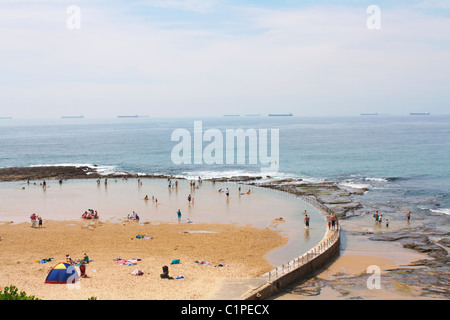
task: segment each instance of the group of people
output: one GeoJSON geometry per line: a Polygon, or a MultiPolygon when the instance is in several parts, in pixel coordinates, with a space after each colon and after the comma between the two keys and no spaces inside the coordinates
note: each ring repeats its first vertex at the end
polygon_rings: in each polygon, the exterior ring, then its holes
{"type": "Polygon", "coordinates": [[[34,213],[30,216],[31,228],[35,228],[37,223],[39,228],[42,227],[42,217],[34,213]]]}
{"type": "MultiPolygon", "coordinates": [[[[226,190],[224,190],[221,188],[217,191],[220,193],[225,192],[226,196],[229,197],[230,193],[230,192],[229,188],[226,188],[226,190]]],[[[251,190],[249,188],[248,191],[244,193],[245,192],[241,192],[241,187],[239,187],[238,190],[239,195],[250,194],[251,194],[251,190]]]]}
{"type": "MultiPolygon", "coordinates": [[[[157,206],[158,201],[157,197],[156,199],[155,196],[152,196],[152,201],[156,203],[157,206]]],[[[148,201],[149,200],[149,196],[147,194],[144,198],[145,201],[148,201]]]]}
{"type": "MultiPolygon", "coordinates": [[[[375,222],[380,226],[381,226],[383,220],[383,216],[376,211],[373,216],[375,218],[375,222]]],[[[385,222],[386,223],[386,227],[389,227],[389,222],[387,218],[385,222]]]]}
{"type": "Polygon", "coordinates": [[[338,220],[335,214],[333,212],[330,216],[329,223],[328,221],[328,226],[330,230],[337,230],[338,228],[338,220]]]}
{"type": "Polygon", "coordinates": [[[127,217],[128,219],[129,220],[134,220],[139,221],[140,219],[139,215],[134,211],[130,214],[129,213],[127,217]]]}
{"type": "Polygon", "coordinates": [[[191,204],[191,201],[193,205],[194,203],[194,199],[191,195],[190,193],[187,198],[189,205],[191,204]]]}
{"type": "MultiPolygon", "coordinates": [[[[338,228],[338,220],[335,214],[333,213],[332,213],[329,218],[328,221],[328,229],[331,230],[337,230],[338,228]]],[[[305,227],[308,228],[309,228],[310,222],[310,217],[307,213],[307,209],[303,211],[305,227]]]]}
{"type": "MultiPolygon", "coordinates": [[[[383,216],[376,211],[373,215],[374,218],[376,223],[381,226],[383,220],[383,216]]],[[[411,217],[411,211],[408,211],[406,214],[406,220],[409,224],[411,217]]],[[[385,223],[386,227],[389,227],[389,223],[388,219],[385,219],[385,223]]]]}
{"type": "Polygon", "coordinates": [[[79,259],[75,260],[72,259],[69,254],[66,254],[66,262],[70,264],[88,264],[90,262],[89,258],[85,252],[84,255],[83,259],[79,259]]]}
{"type": "Polygon", "coordinates": [[[94,211],[93,209],[89,209],[83,213],[82,216],[83,219],[98,219],[99,217],[99,216],[96,210],[94,211]]]}
{"type": "Polygon", "coordinates": [[[174,184],[173,185],[171,180],[172,179],[168,178],[168,187],[169,189],[174,188],[172,187],[178,188],[178,182],[176,179],[174,184]]]}
{"type": "Polygon", "coordinates": [[[79,265],[80,273],[80,277],[84,278],[88,278],[88,276],[86,274],[86,264],[89,264],[90,261],[89,258],[85,252],[82,260],[80,259],[75,260],[77,261],[72,260],[72,259],[68,253],[66,256],[66,262],[70,264],[71,265],[79,265]]]}
{"type": "MultiPolygon", "coordinates": [[[[230,193],[229,188],[228,187],[227,189],[226,187],[225,193],[228,198],[230,193]]],[[[224,192],[222,188],[218,190],[219,193],[224,192]]]]}

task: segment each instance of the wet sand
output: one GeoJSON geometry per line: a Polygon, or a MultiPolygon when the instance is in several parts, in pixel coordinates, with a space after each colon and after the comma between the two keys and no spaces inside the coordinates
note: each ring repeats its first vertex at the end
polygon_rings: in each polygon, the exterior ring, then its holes
{"type": "Polygon", "coordinates": [[[12,224],[4,223],[0,225],[0,234],[2,238],[0,242],[0,287],[14,285],[20,290],[44,300],[62,299],[83,300],[95,297],[100,300],[110,299],[129,300],[139,299],[164,300],[206,299],[222,285],[226,279],[237,278],[245,279],[255,277],[274,268],[265,258],[268,252],[287,244],[287,238],[275,230],[230,224],[146,223],[127,222],[121,223],[110,222],[62,221],[46,221],[42,228],[31,228],[29,223],[12,224]],[[65,255],[69,253],[72,259],[82,259],[85,252],[93,261],[87,265],[86,272],[89,278],[82,278],[76,285],[56,284],[44,284],[46,277],[51,268],[60,262],[65,262],[65,255]],[[121,265],[113,260],[118,257],[125,259],[142,259],[132,266],[121,265]],[[183,279],[161,279],[162,267],[169,266],[169,275],[174,278],[183,274],[183,279]],[[53,258],[51,262],[40,264],[35,260],[53,258]],[[131,275],[136,268],[145,273],[141,276],[131,275]],[[136,239],[138,234],[147,235],[153,239],[136,239]],[[211,265],[203,265],[194,261],[202,261],[211,262],[211,265]],[[172,259],[180,259],[180,264],[171,264],[172,259]]]}

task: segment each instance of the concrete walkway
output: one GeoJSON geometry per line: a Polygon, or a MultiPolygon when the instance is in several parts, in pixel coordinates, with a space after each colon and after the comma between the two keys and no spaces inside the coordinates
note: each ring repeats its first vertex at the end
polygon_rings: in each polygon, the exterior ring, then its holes
{"type": "Polygon", "coordinates": [[[221,283],[217,285],[216,289],[214,291],[207,299],[212,300],[242,300],[242,296],[247,293],[256,289],[267,283],[267,278],[257,277],[259,278],[228,278],[224,279],[221,283]]]}
{"type": "MultiPolygon", "coordinates": [[[[219,283],[217,283],[215,287],[208,295],[205,299],[212,300],[242,300],[254,294],[264,286],[268,284],[269,278],[269,273],[266,273],[256,278],[227,278],[221,279],[219,283]]],[[[288,274],[296,269],[301,269],[304,265],[299,261],[296,263],[292,260],[283,267],[277,267],[271,271],[277,270],[279,275],[284,275],[288,274]]],[[[320,247],[322,243],[326,243],[335,233],[335,231],[327,230],[326,234],[316,247],[320,247]]],[[[327,251],[331,247],[327,246],[312,256],[313,260],[327,251]]],[[[306,260],[305,264],[312,260],[306,260]]],[[[273,281],[278,281],[275,278],[273,281]]]]}

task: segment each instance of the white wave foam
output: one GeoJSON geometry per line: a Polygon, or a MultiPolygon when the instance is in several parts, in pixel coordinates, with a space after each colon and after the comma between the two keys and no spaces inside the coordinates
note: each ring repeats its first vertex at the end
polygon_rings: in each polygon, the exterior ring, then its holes
{"type": "Polygon", "coordinates": [[[368,181],[383,182],[388,182],[388,180],[383,178],[377,178],[367,177],[363,180],[368,181]]]}
{"type": "Polygon", "coordinates": [[[214,178],[218,179],[222,178],[245,177],[258,177],[261,178],[257,180],[256,183],[263,183],[268,181],[279,180],[289,178],[296,178],[292,175],[278,172],[276,174],[272,174],[268,176],[259,172],[253,172],[242,170],[213,171],[204,170],[204,171],[183,172],[179,174],[172,174],[173,177],[178,178],[190,180],[197,180],[199,176],[203,179],[210,179],[214,178]]]}
{"type": "Polygon", "coordinates": [[[326,182],[329,180],[322,178],[301,178],[302,180],[302,182],[309,183],[319,183],[326,182]]]}
{"type": "Polygon", "coordinates": [[[356,189],[369,189],[371,186],[368,184],[364,184],[353,182],[347,181],[349,182],[342,182],[338,184],[341,185],[341,186],[356,189]]]}
{"type": "Polygon", "coordinates": [[[447,215],[450,215],[450,208],[444,208],[440,209],[429,209],[430,211],[438,213],[443,213],[447,215]]]}

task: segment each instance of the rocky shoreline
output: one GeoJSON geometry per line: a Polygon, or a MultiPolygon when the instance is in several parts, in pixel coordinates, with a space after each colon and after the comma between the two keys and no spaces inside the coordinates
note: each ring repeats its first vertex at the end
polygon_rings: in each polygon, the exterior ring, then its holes
{"type": "MultiPolygon", "coordinates": [[[[414,286],[418,296],[445,299],[450,298],[450,290],[448,282],[450,263],[448,252],[450,245],[450,239],[449,234],[430,227],[418,226],[417,227],[386,232],[348,231],[348,235],[366,236],[370,241],[381,241],[398,242],[405,248],[412,249],[418,252],[427,254],[431,258],[418,261],[399,270],[392,270],[388,271],[388,277],[392,277],[392,283],[399,283],[409,288],[414,286]]],[[[354,196],[362,196],[367,189],[359,189],[343,188],[335,182],[327,181],[310,183],[299,179],[290,178],[286,179],[273,179],[266,177],[237,176],[229,178],[223,177],[215,178],[216,182],[232,182],[279,190],[303,197],[312,197],[326,211],[335,213],[339,219],[349,219],[370,213],[374,208],[367,208],[360,202],[355,200],[354,196]]],[[[0,169],[0,182],[11,181],[73,179],[122,178],[143,178],[166,179],[173,177],[163,175],[140,175],[127,173],[102,175],[98,173],[95,167],[79,166],[46,166],[42,167],[4,168],[0,169]]],[[[303,295],[315,295],[325,286],[337,287],[341,286],[346,288],[364,285],[360,278],[344,275],[333,281],[314,278],[290,288],[291,292],[303,295]]]]}
{"type": "Polygon", "coordinates": [[[100,174],[97,170],[95,166],[91,167],[85,166],[36,166],[32,167],[22,167],[0,168],[0,182],[15,181],[38,180],[48,180],[71,179],[86,179],[109,178],[116,178],[120,177],[137,178],[137,177],[144,178],[167,178],[166,176],[160,175],[140,175],[128,173],[114,174],[100,174]]]}
{"type": "MultiPolygon", "coordinates": [[[[385,241],[400,243],[403,248],[411,249],[427,255],[430,259],[421,259],[401,268],[388,270],[384,279],[389,279],[390,287],[386,290],[398,290],[399,287],[406,292],[417,297],[425,298],[450,299],[450,287],[448,281],[448,277],[450,273],[450,234],[431,227],[425,227],[421,225],[413,228],[403,229],[393,231],[371,232],[360,230],[345,231],[348,237],[355,236],[365,236],[368,240],[381,242],[385,241]]],[[[334,182],[326,182],[311,183],[305,182],[300,179],[285,179],[281,180],[259,183],[258,186],[276,189],[301,196],[310,196],[315,198],[321,206],[336,214],[341,220],[356,218],[373,212],[373,207],[367,208],[360,202],[355,200],[353,196],[362,196],[367,189],[342,188],[334,182]]],[[[351,289],[359,289],[366,286],[367,275],[351,276],[344,274],[338,276],[333,280],[326,280],[314,277],[302,283],[291,286],[286,292],[307,296],[318,295],[323,287],[330,287],[340,292],[342,297],[357,298],[350,295],[351,289]]]]}

